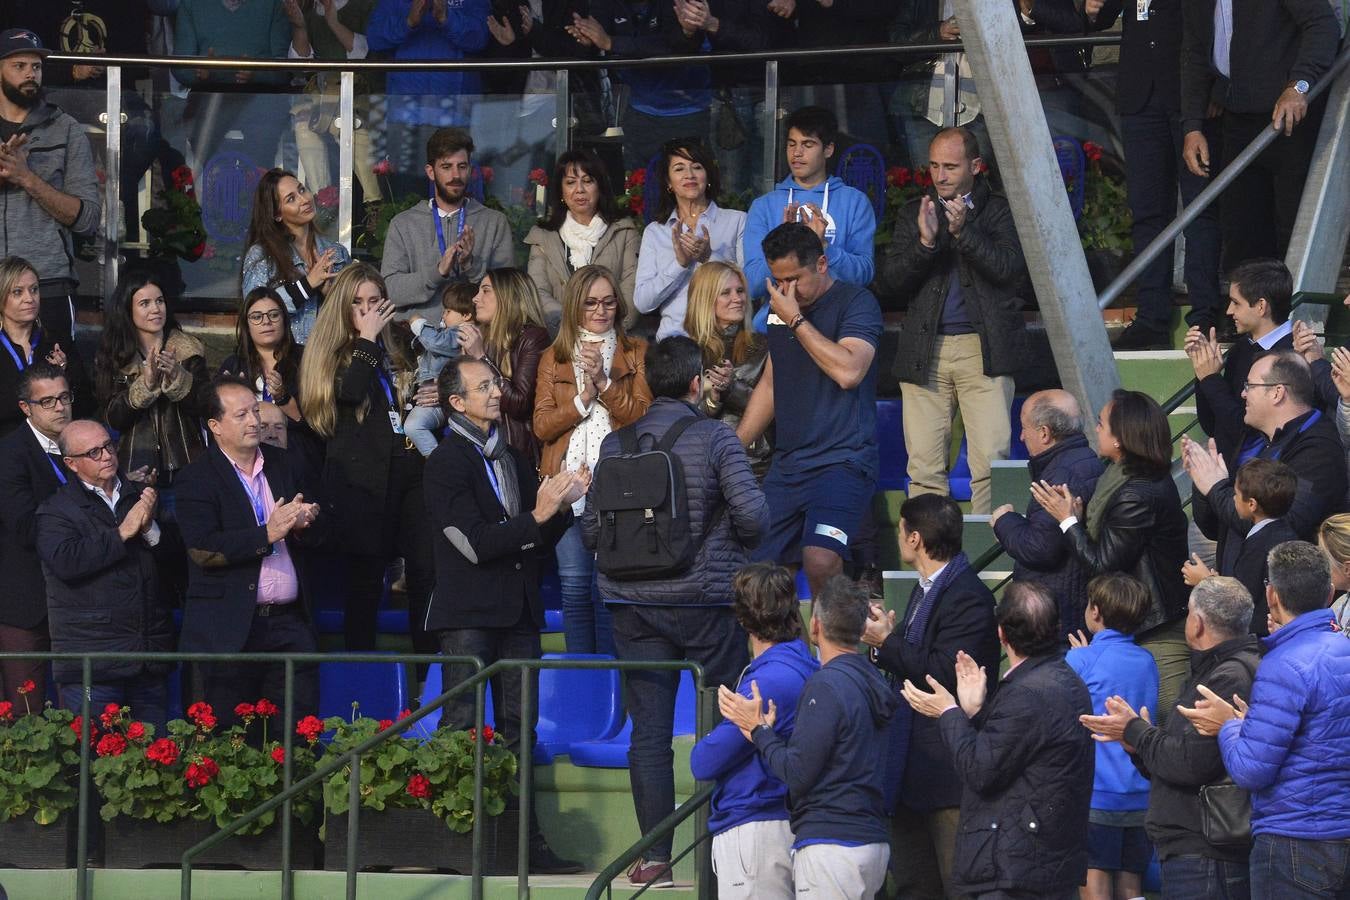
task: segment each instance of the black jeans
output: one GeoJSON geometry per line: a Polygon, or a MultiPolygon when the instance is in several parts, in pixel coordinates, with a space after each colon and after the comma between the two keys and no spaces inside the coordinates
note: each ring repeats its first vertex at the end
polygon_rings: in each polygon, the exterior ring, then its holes
{"type": "MultiPolygon", "coordinates": [[[[703,666],[705,687],[734,686],[749,660],[746,634],[733,617],[730,607],[690,606],[686,607],[610,604],[619,660],[691,660],[703,666]]],[[[680,675],[677,670],[629,671],[625,673],[625,705],[633,723],[629,755],[630,780],[640,832],[647,834],[674,810],[675,797],[672,747],[675,704],[680,675]]],[[[673,842],[669,836],[648,849],[647,860],[669,861],[673,842]]]]}
{"type": "MultiPolygon", "coordinates": [[[[502,659],[538,659],[542,654],[539,630],[529,618],[528,612],[523,612],[520,621],[508,628],[476,628],[450,629],[437,632],[440,652],[448,656],[474,656],[487,665],[502,659]]],[[[522,723],[521,708],[521,677],[519,672],[512,672],[491,678],[492,697],[497,731],[513,753],[517,753],[527,724],[529,736],[533,736],[538,713],[527,723],[522,723]]],[[[458,730],[474,727],[475,713],[475,697],[472,691],[453,698],[443,709],[442,723],[458,730]]],[[[443,667],[442,684],[446,689],[472,676],[475,670],[470,665],[445,663],[443,667]]],[[[531,677],[537,679],[537,671],[532,671],[531,677]]]]}
{"type": "MultiPolygon", "coordinates": [[[[238,722],[234,712],[235,706],[242,702],[254,703],[263,697],[276,704],[284,716],[284,663],[208,663],[202,666],[203,697],[213,708],[223,730],[238,722]]],[[[292,608],[277,609],[270,617],[254,616],[246,642],[239,652],[317,653],[314,632],[297,605],[292,608]]],[[[307,715],[317,715],[319,703],[318,665],[297,663],[295,667],[293,712],[296,721],[307,715]]],[[[284,725],[278,716],[269,723],[269,735],[281,738],[284,725]]],[[[260,728],[251,738],[262,740],[260,728]]]]}

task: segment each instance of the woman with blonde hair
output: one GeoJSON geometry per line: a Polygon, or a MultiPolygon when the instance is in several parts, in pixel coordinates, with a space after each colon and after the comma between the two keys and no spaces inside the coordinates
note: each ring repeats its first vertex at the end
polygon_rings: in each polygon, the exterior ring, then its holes
{"type": "MultiPolygon", "coordinates": [[[[703,350],[704,388],[700,406],[705,415],[724,421],[734,429],[743,415],[751,394],[763,373],[767,356],[767,343],[751,326],[752,310],[743,271],[730,263],[715,261],[705,263],[694,272],[688,287],[688,301],[683,322],[684,331],[703,350]]],[[[769,431],[746,449],[753,469],[760,478],[767,472],[772,450],[769,431]]]]}
{"type": "MultiPolygon", "coordinates": [[[[565,468],[573,472],[596,464],[602,439],[614,429],[630,424],[645,414],[653,399],[645,379],[646,341],[626,335],[623,322],[628,309],[613,274],[603,266],[587,265],[576,270],[563,291],[562,318],[558,336],[540,359],[533,417],[534,433],[542,444],[540,475],[553,475],[565,468]]],[[[594,557],[585,549],[578,524],[572,525],[557,546],[567,652],[614,654],[614,642],[608,614],[598,602],[594,584],[594,557]]],[[[572,509],[578,517],[586,502],[583,497],[572,509]]]]}
{"type": "Polygon", "coordinates": [[[1328,517],[1318,528],[1318,544],[1329,561],[1332,584],[1336,597],[1331,606],[1342,632],[1350,638],[1350,593],[1350,514],[1342,513],[1328,517]]]}
{"type": "Polygon", "coordinates": [[[39,317],[41,302],[39,291],[39,275],[33,265],[23,258],[11,256],[0,259],[0,346],[5,351],[0,353],[0,437],[13,431],[25,422],[25,416],[19,407],[18,386],[21,373],[36,361],[45,361],[64,370],[69,389],[74,395],[74,410],[67,409],[73,418],[85,415],[92,409],[93,398],[86,371],[71,339],[43,327],[39,317]]]}
{"type": "Polygon", "coordinates": [[[430,540],[426,531],[422,489],[422,460],[402,426],[404,403],[412,396],[416,382],[416,364],[402,330],[393,326],[394,308],[378,270],[364,263],[354,263],[338,275],[315,321],[300,367],[300,405],[306,423],[328,443],[323,475],[325,506],[336,507],[337,546],[348,556],[348,573],[344,628],[347,650],[374,650],[378,605],[388,564],[399,555],[405,558],[411,634],[417,649],[435,650],[420,627],[430,588],[430,540]]]}

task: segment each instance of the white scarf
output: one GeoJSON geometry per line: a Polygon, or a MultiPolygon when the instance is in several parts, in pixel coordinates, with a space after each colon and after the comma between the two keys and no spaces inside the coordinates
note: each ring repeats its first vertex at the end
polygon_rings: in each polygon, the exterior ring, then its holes
{"type": "MultiPolygon", "coordinates": [[[[593,470],[598,460],[601,442],[613,430],[608,410],[597,398],[589,405],[585,418],[575,427],[570,436],[565,464],[568,470],[578,471],[583,464],[593,470]]],[[[617,347],[616,332],[612,329],[602,334],[595,334],[583,330],[579,341],[573,349],[573,366],[575,383],[579,394],[583,389],[585,381],[580,359],[580,347],[589,343],[600,343],[601,347],[604,377],[608,379],[617,347]]],[[[573,513],[580,516],[586,506],[584,496],[573,504],[573,513]]]]}
{"type": "Polygon", "coordinates": [[[607,224],[599,214],[594,215],[589,225],[584,226],[575,220],[569,210],[558,233],[569,252],[569,263],[574,271],[590,263],[595,247],[607,228],[607,224]]]}

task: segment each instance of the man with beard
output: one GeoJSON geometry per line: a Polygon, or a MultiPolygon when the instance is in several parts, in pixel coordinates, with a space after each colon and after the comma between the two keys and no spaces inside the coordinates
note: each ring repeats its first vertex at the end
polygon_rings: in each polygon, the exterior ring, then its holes
{"type": "Polygon", "coordinates": [[[444,284],[455,281],[479,282],[489,269],[514,266],[511,229],[504,214],[488,208],[466,194],[472,171],[473,140],[466,130],[446,127],[436,130],[427,143],[425,174],[434,188],[434,196],[424,208],[420,203],[394,217],[388,230],[381,269],[392,301],[399,309],[399,318],[406,319],[418,315],[438,322],[441,314],[439,295],[444,284]]]}
{"type": "Polygon", "coordinates": [[[33,263],[40,275],[41,319],[46,329],[68,338],[73,334],[74,317],[73,298],[78,282],[73,267],[74,256],[71,234],[92,235],[100,222],[101,202],[90,146],[77,121],[41,98],[43,60],[50,52],[32,31],[15,27],[0,33],[0,188],[0,256],[22,256],[33,263]]]}

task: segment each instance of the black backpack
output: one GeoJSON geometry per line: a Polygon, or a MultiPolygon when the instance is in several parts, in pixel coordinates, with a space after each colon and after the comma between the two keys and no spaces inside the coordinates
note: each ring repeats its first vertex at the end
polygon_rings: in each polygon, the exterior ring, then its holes
{"type": "Polygon", "coordinates": [[[596,509],[599,525],[597,568],[609,578],[620,581],[653,580],[681,575],[692,565],[700,543],[692,537],[682,461],[671,449],[686,429],[701,418],[693,415],[675,422],[651,450],[641,450],[635,425],[616,430],[620,445],[620,454],[602,459],[595,468],[590,501],[596,509]]]}

